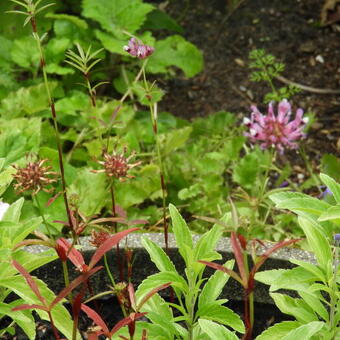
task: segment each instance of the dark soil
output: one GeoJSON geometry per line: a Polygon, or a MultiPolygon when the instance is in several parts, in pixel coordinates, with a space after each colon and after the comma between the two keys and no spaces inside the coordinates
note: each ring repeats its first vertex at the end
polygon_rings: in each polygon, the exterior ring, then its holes
{"type": "MultiPolygon", "coordinates": [[[[253,333],[254,338],[266,329],[276,323],[288,320],[292,320],[292,318],[287,315],[282,314],[274,305],[257,303],[255,305],[256,316],[253,333]]],[[[98,301],[97,306],[89,304],[91,308],[98,309],[99,313],[110,329],[114,327],[116,323],[120,321],[123,317],[119,306],[115,297],[98,301]]],[[[52,330],[48,322],[37,319],[36,323],[37,329],[37,335],[36,340],[55,340],[52,330]]],[[[87,339],[86,330],[92,326],[91,321],[82,313],[80,317],[80,328],[84,339],[87,339]]],[[[243,318],[243,302],[239,301],[229,301],[226,305],[243,318]]],[[[26,340],[27,336],[23,333],[21,329],[17,327],[15,336],[11,337],[4,337],[3,340],[26,340]]],[[[104,337],[100,338],[104,340],[104,337]]]]}
{"type": "MultiPolygon", "coordinates": [[[[179,74],[177,78],[159,84],[168,92],[160,104],[162,109],[182,117],[190,118],[207,115],[222,110],[236,113],[240,119],[249,115],[249,106],[254,103],[266,111],[263,101],[264,95],[271,91],[266,83],[255,83],[249,80],[248,55],[252,49],[263,48],[287,66],[282,76],[289,80],[320,89],[340,89],[340,24],[320,28],[320,12],[324,1],[316,0],[246,0],[232,13],[228,12],[227,3],[232,1],[220,0],[191,0],[186,12],[184,10],[186,1],[170,1],[166,9],[174,18],[183,17],[180,23],[184,29],[184,36],[199,47],[203,52],[205,61],[204,71],[191,80],[179,74]]],[[[318,120],[313,125],[306,141],[307,151],[311,158],[318,160],[323,153],[340,154],[340,94],[318,94],[303,91],[293,98],[293,105],[315,113],[318,120]]],[[[280,87],[285,85],[277,80],[275,86],[280,87]]]]}

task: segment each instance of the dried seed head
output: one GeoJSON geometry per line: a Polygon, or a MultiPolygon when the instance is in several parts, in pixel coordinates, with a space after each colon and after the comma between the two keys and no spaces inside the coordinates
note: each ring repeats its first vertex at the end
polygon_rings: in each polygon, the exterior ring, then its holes
{"type": "Polygon", "coordinates": [[[47,186],[57,181],[56,179],[57,173],[52,171],[48,171],[53,167],[49,166],[42,166],[48,160],[45,159],[34,162],[29,162],[24,168],[20,168],[17,166],[13,166],[17,171],[13,176],[17,183],[13,185],[18,194],[26,191],[32,190],[32,195],[36,195],[40,190],[47,192],[53,191],[53,188],[47,190],[47,186]]]}
{"type": "Polygon", "coordinates": [[[128,172],[131,169],[141,164],[141,162],[129,163],[129,161],[136,155],[133,153],[127,157],[125,156],[126,152],[126,148],[122,153],[115,152],[115,150],[112,154],[104,153],[104,160],[97,162],[102,165],[105,169],[97,170],[92,170],[92,172],[98,173],[105,172],[108,177],[114,177],[123,182],[126,178],[133,178],[134,176],[129,175],[128,172]]]}

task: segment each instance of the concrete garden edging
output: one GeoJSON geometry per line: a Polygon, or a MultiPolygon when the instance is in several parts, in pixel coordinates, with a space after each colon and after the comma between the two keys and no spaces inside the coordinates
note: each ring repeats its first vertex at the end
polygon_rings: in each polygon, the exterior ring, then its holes
{"type": "MultiPolygon", "coordinates": [[[[164,247],[164,236],[160,233],[135,233],[130,235],[120,243],[122,250],[126,243],[133,251],[134,256],[133,265],[133,282],[136,288],[139,283],[149,275],[159,272],[158,271],[141,243],[141,237],[149,238],[161,247],[164,247]]],[[[288,260],[293,259],[315,263],[315,258],[313,254],[296,248],[281,248],[273,254],[262,266],[260,270],[281,269],[288,269],[296,266],[288,260]]],[[[64,284],[62,272],[62,267],[58,259],[34,271],[34,275],[41,279],[56,293],[60,291],[64,288],[64,284]]],[[[234,280],[230,279],[224,289],[221,297],[231,300],[243,300],[243,291],[240,285],[234,280]]],[[[105,270],[101,270],[92,277],[91,281],[91,285],[95,293],[97,293],[107,290],[110,283],[105,270]]],[[[179,273],[184,273],[184,264],[176,246],[175,238],[173,234],[169,234],[169,254],[179,273]]],[[[269,295],[268,286],[257,282],[254,296],[256,302],[273,304],[273,301],[269,295]]],[[[221,238],[217,246],[216,250],[221,253],[223,258],[222,262],[234,258],[231,245],[229,238],[221,238]]],[[[87,263],[91,257],[96,248],[89,243],[89,237],[82,237],[80,241],[82,248],[82,252],[87,263]]],[[[113,273],[118,273],[116,252],[116,248],[114,248],[106,254],[113,273]]],[[[26,248],[27,251],[37,253],[43,252],[47,248],[40,246],[31,246],[26,248]]],[[[193,241],[197,242],[201,235],[193,235],[193,241]]],[[[77,275],[76,270],[72,276],[70,264],[69,269],[71,275],[71,279],[77,275]]],[[[207,269],[207,272],[213,273],[213,270],[207,269]]],[[[273,245],[268,243],[268,247],[273,245]]]]}

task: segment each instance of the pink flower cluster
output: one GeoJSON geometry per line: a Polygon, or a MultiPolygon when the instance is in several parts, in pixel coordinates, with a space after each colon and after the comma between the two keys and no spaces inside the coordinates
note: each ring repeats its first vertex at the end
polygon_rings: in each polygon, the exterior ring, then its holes
{"type": "Polygon", "coordinates": [[[128,45],[123,47],[125,51],[129,53],[131,55],[140,59],[144,59],[151,55],[154,51],[154,48],[150,46],[146,45],[145,45],[140,41],[133,37],[129,41],[128,45]]]}
{"type": "Polygon", "coordinates": [[[292,112],[290,103],[285,99],[278,104],[278,115],[274,114],[273,102],[269,104],[267,115],[263,115],[257,108],[255,105],[251,107],[252,111],[250,119],[248,118],[244,118],[243,123],[249,128],[249,132],[245,133],[245,136],[249,137],[250,141],[254,143],[257,142],[261,142],[260,146],[264,149],[274,147],[282,154],[285,148],[294,149],[299,145],[295,142],[305,137],[303,131],[308,120],[308,117],[303,118],[303,111],[300,107],[296,112],[295,118],[290,121],[292,112]]]}

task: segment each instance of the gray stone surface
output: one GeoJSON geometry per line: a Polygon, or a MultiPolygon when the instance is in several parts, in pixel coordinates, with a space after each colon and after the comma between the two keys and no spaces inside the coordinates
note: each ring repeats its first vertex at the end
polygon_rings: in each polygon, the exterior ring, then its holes
{"type": "MultiPolygon", "coordinates": [[[[134,256],[133,265],[133,282],[136,286],[149,275],[157,272],[157,269],[150,259],[148,254],[142,246],[141,241],[142,237],[149,238],[162,247],[164,247],[164,238],[162,234],[158,233],[135,233],[130,235],[120,243],[122,252],[125,245],[133,249],[134,256]]],[[[313,254],[294,248],[283,248],[272,254],[272,255],[261,268],[261,270],[266,270],[284,268],[293,268],[295,265],[288,261],[291,259],[296,259],[311,262],[316,262],[313,254]]],[[[53,290],[57,293],[64,288],[62,269],[60,262],[55,261],[36,270],[34,274],[45,281],[49,286],[53,290]]],[[[223,297],[232,300],[243,300],[243,292],[241,286],[234,280],[230,278],[223,292],[223,297]]],[[[105,270],[101,270],[91,278],[91,287],[97,293],[107,290],[110,284],[107,276],[105,270]]],[[[178,252],[173,234],[169,234],[169,255],[180,273],[184,276],[184,263],[178,252]]],[[[231,244],[229,238],[223,238],[218,242],[217,250],[221,253],[223,258],[222,262],[233,258],[231,244]]],[[[265,303],[273,303],[268,293],[268,287],[260,283],[256,283],[255,296],[255,301],[265,303]]],[[[95,250],[89,243],[89,239],[85,237],[80,240],[82,252],[87,263],[95,250]]],[[[116,250],[114,249],[107,254],[108,261],[115,276],[116,281],[118,281],[118,274],[116,250]]],[[[36,253],[44,251],[44,247],[38,246],[26,247],[27,251],[36,253]]],[[[76,277],[77,273],[70,263],[69,270],[71,273],[71,277],[76,277]]],[[[193,235],[194,242],[198,241],[200,235],[193,235]]],[[[207,273],[214,273],[208,267],[207,273]]],[[[267,248],[272,244],[266,243],[267,248]]]]}

